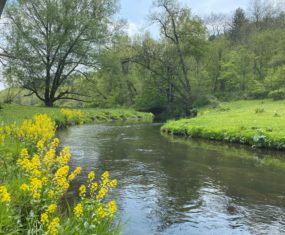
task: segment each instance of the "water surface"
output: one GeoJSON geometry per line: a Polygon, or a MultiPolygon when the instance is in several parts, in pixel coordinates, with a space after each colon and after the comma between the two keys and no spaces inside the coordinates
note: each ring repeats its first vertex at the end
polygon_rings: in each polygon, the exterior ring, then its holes
{"type": "Polygon", "coordinates": [[[285,234],[285,171],[267,167],[261,166],[256,159],[263,156],[257,152],[235,147],[219,146],[215,143],[209,144],[202,141],[178,142],[165,137],[160,134],[158,125],[141,124],[125,125],[112,125],[89,125],[70,128],[59,133],[60,138],[64,145],[69,145],[73,156],[70,167],[82,166],[84,172],[76,183],[84,182],[87,172],[94,170],[98,173],[109,169],[112,178],[117,178],[119,183],[118,188],[115,192],[120,210],[119,217],[124,223],[124,234],[137,235],[160,234],[182,235],[197,234],[285,234]]]}

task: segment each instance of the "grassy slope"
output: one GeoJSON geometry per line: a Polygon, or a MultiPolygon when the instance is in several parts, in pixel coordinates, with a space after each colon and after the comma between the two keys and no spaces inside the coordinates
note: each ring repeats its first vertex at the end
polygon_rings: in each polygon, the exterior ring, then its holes
{"type": "Polygon", "coordinates": [[[176,135],[183,135],[202,138],[252,145],[259,147],[264,147],[278,149],[285,149],[285,101],[275,101],[267,100],[259,101],[239,101],[227,103],[222,103],[221,106],[215,109],[207,108],[201,109],[198,117],[191,119],[184,119],[176,121],[168,121],[162,128],[163,132],[176,135]]]}
{"type": "MultiPolygon", "coordinates": [[[[58,124],[64,125],[65,123],[64,115],[60,112],[60,108],[54,108],[36,107],[30,106],[8,105],[2,105],[2,109],[0,109],[0,123],[4,122],[5,123],[9,123],[13,122],[20,123],[25,119],[31,118],[35,115],[39,113],[45,113],[52,117],[58,124]]],[[[88,108],[90,109],[79,109],[88,115],[90,123],[92,120],[99,121],[127,120],[133,121],[139,120],[145,122],[151,122],[153,118],[153,115],[149,113],[145,113],[137,112],[133,110],[125,109],[94,109],[88,108]]]]}

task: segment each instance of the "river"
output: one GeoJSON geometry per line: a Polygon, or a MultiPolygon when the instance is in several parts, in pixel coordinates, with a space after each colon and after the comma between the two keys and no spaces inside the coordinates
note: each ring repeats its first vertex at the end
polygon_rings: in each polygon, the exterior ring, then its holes
{"type": "Polygon", "coordinates": [[[103,125],[105,124],[77,126],[58,132],[63,145],[70,146],[72,155],[71,168],[78,166],[83,167],[83,172],[76,182],[76,186],[86,180],[86,175],[90,170],[94,170],[98,173],[109,169],[111,177],[118,179],[118,187],[113,193],[117,200],[119,208],[118,218],[123,222],[123,234],[134,235],[164,234],[168,235],[231,234],[285,234],[285,171],[260,165],[256,159],[260,157],[258,152],[238,147],[221,146],[216,143],[208,143],[201,141],[178,141],[161,135],[159,130],[160,126],[155,124],[125,124],[119,125],[115,124],[103,125]]]}

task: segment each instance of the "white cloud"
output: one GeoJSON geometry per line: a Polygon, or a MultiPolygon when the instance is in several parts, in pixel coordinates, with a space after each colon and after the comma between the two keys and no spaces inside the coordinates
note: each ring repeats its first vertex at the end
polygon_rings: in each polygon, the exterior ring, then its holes
{"type": "Polygon", "coordinates": [[[142,27],[142,24],[140,23],[135,23],[130,21],[128,22],[127,31],[128,35],[132,37],[133,36],[141,34],[142,30],[141,31],[142,27]]]}
{"type": "Polygon", "coordinates": [[[143,21],[136,22],[128,21],[127,30],[126,30],[129,36],[133,37],[137,35],[141,35],[148,31],[154,38],[158,38],[159,36],[159,27],[156,25],[148,23],[147,22],[142,20],[143,21]]]}

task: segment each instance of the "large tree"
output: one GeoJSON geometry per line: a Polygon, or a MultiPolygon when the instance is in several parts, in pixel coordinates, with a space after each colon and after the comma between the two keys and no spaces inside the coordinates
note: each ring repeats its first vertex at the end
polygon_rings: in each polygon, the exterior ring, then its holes
{"type": "Polygon", "coordinates": [[[159,0],[153,2],[157,12],[151,14],[150,18],[152,22],[159,25],[161,34],[160,41],[155,41],[147,37],[143,40],[142,45],[137,47],[133,56],[126,61],[134,62],[140,65],[152,73],[154,79],[160,90],[166,94],[171,101],[174,97],[184,109],[184,114],[191,116],[194,102],[193,91],[193,82],[196,72],[192,65],[197,64],[203,56],[206,40],[206,29],[201,21],[198,17],[192,16],[190,9],[181,7],[176,0],[159,0]]]}
{"type": "Polygon", "coordinates": [[[55,101],[65,99],[81,100],[84,92],[78,90],[73,83],[73,79],[83,72],[88,72],[92,68],[98,69],[97,56],[98,52],[111,36],[112,24],[112,16],[117,9],[116,0],[83,0],[79,1],[69,0],[48,0],[44,1],[32,0],[19,0],[11,3],[7,10],[7,17],[11,26],[7,34],[7,40],[9,43],[5,49],[9,56],[6,71],[6,75],[8,82],[29,90],[30,94],[34,94],[48,106],[53,106],[55,101]]]}

